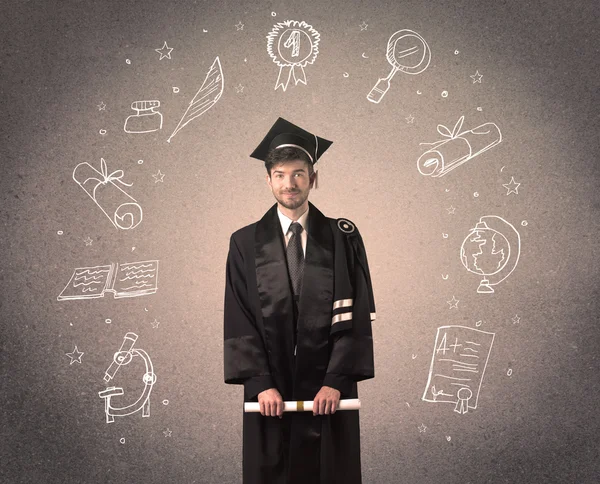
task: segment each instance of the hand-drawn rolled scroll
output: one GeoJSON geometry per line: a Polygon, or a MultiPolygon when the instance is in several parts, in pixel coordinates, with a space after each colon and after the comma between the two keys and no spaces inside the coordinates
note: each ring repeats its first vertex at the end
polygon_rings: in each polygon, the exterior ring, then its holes
{"type": "Polygon", "coordinates": [[[306,85],[306,76],[304,70],[305,65],[314,63],[318,53],[318,44],[321,36],[312,26],[303,21],[289,20],[275,24],[272,30],[267,36],[267,52],[276,64],[281,67],[275,87],[276,91],[280,86],[285,91],[293,75],[295,85],[302,83],[306,85]]]}
{"type": "Polygon", "coordinates": [[[447,127],[438,124],[437,131],[445,138],[432,143],[420,143],[432,146],[418,158],[417,164],[419,172],[424,176],[440,177],[478,155],[488,150],[502,141],[502,135],[496,123],[486,123],[470,130],[460,132],[464,118],[463,115],[458,121],[451,133],[447,127]]]}
{"type": "Polygon", "coordinates": [[[73,171],[73,178],[94,201],[116,228],[127,230],[136,227],[143,219],[142,207],[134,199],[118,185],[133,186],[122,181],[123,171],[119,169],[109,174],[105,160],[101,158],[101,172],[92,167],[89,163],[85,162],[78,164],[73,171]]]}

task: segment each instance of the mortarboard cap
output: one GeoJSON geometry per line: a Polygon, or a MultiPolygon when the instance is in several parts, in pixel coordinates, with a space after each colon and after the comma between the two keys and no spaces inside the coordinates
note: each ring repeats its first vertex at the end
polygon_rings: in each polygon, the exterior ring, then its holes
{"type": "Polygon", "coordinates": [[[273,125],[265,137],[250,156],[260,160],[265,161],[269,152],[273,149],[288,147],[295,147],[300,149],[308,155],[313,165],[331,145],[332,141],[319,137],[299,127],[280,117],[273,125]]]}

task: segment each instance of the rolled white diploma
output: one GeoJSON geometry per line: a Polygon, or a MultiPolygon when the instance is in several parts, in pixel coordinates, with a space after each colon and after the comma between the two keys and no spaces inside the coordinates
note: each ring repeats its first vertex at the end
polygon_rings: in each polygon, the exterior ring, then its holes
{"type": "MultiPolygon", "coordinates": [[[[313,411],[313,400],[308,401],[284,401],[284,412],[313,411]]],[[[336,410],[360,410],[361,404],[359,399],[341,399],[336,410]]],[[[244,413],[255,412],[260,412],[260,406],[258,402],[244,402],[244,413]]]]}

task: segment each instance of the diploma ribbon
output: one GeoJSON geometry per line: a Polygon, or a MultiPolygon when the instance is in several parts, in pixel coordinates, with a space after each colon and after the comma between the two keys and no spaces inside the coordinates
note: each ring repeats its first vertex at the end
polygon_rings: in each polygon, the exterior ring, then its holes
{"type": "Polygon", "coordinates": [[[430,143],[420,143],[420,145],[428,145],[432,147],[429,149],[434,149],[440,145],[445,143],[451,140],[459,138],[469,130],[460,133],[464,120],[464,115],[459,118],[452,131],[447,127],[441,124],[438,124],[437,129],[438,133],[448,139],[443,139],[430,143]]]}
{"type": "Polygon", "coordinates": [[[92,196],[95,201],[96,199],[96,189],[101,185],[105,185],[110,182],[118,182],[123,185],[129,187],[133,185],[127,183],[122,180],[124,174],[123,170],[116,170],[109,174],[105,160],[101,157],[101,172],[99,172],[92,167],[92,169],[101,175],[102,179],[94,177],[88,177],[82,184],[82,185],[86,183],[90,180],[95,180],[98,182],[94,188],[92,196]]]}
{"type": "Polygon", "coordinates": [[[464,414],[468,412],[468,403],[472,396],[472,391],[468,388],[464,387],[459,389],[457,393],[458,400],[455,407],[454,411],[460,414],[464,414]]]}

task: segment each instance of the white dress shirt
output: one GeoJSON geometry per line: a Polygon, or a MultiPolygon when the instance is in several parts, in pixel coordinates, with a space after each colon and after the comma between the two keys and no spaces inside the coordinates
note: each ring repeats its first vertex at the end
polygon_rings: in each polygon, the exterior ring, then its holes
{"type": "MultiPolygon", "coordinates": [[[[292,233],[289,228],[293,220],[288,217],[281,212],[278,205],[277,210],[278,214],[284,237],[286,248],[292,233]]],[[[306,256],[307,235],[308,229],[308,216],[309,208],[301,215],[297,221],[299,223],[303,226],[303,230],[301,233],[301,240],[304,256],[306,256]]]]}

